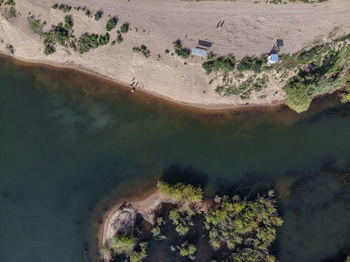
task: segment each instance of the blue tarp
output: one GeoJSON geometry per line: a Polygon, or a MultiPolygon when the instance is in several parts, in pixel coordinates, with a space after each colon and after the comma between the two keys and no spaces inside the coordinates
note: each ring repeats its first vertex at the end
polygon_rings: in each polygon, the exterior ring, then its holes
{"type": "Polygon", "coordinates": [[[274,62],[278,62],[278,54],[271,54],[271,61],[274,62]]]}

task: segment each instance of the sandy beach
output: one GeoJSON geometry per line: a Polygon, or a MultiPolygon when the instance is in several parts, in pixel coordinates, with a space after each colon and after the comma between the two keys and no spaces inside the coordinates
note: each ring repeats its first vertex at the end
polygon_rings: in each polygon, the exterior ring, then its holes
{"type": "Polygon", "coordinates": [[[93,33],[104,33],[106,21],[112,16],[117,16],[119,21],[116,30],[111,31],[111,40],[117,37],[116,31],[124,23],[129,23],[131,29],[124,37],[124,41],[120,44],[103,46],[83,54],[67,51],[65,47],[59,46],[54,54],[47,56],[43,54],[42,38],[31,31],[27,21],[29,14],[34,15],[47,23],[44,29],[63,21],[65,13],[51,8],[55,1],[43,1],[25,0],[16,2],[16,9],[20,14],[15,18],[6,19],[0,16],[0,52],[26,62],[49,64],[55,66],[73,68],[94,74],[126,86],[134,79],[138,84],[136,91],[143,91],[181,104],[208,109],[222,109],[236,107],[242,105],[274,105],[284,103],[285,96],[278,81],[271,81],[268,87],[258,93],[253,93],[249,99],[243,100],[236,96],[221,96],[215,92],[215,86],[209,84],[211,77],[207,76],[201,66],[203,60],[198,57],[191,57],[185,60],[179,57],[164,53],[165,48],[172,52],[172,42],[179,39],[183,42],[183,47],[193,49],[199,40],[205,40],[213,43],[210,51],[222,55],[232,54],[238,59],[248,55],[261,55],[269,52],[277,39],[284,39],[284,44],[280,53],[291,53],[335,38],[350,32],[350,2],[346,0],[331,0],[326,3],[318,4],[291,3],[279,5],[259,3],[252,1],[222,2],[196,2],[148,0],[144,1],[135,0],[114,2],[105,0],[98,3],[91,1],[68,1],[64,3],[74,6],[85,6],[94,12],[100,9],[105,13],[99,21],[87,16],[83,12],[72,9],[70,13],[74,20],[74,35],[80,35],[86,32],[93,33]],[[146,44],[151,52],[150,58],[146,58],[139,54],[132,52],[132,47],[146,44]],[[219,20],[225,22],[221,30],[215,29],[219,20]],[[13,45],[14,54],[5,46],[13,45]],[[276,90],[279,95],[275,96],[276,90]]]}

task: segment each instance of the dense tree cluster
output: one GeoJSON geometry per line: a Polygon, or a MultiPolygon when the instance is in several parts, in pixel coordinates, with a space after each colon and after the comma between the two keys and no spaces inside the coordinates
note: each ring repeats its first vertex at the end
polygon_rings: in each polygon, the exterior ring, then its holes
{"type": "Polygon", "coordinates": [[[315,47],[308,51],[301,52],[297,59],[301,64],[307,64],[299,70],[297,74],[288,80],[287,84],[283,88],[287,95],[287,105],[289,106],[297,112],[307,111],[313,96],[323,93],[328,90],[331,90],[338,86],[345,85],[350,78],[350,74],[348,70],[350,66],[350,47],[346,42],[342,42],[338,48],[333,47],[329,44],[315,47]]]}
{"type": "MultiPolygon", "coordinates": [[[[129,228],[129,233],[117,233],[108,244],[100,249],[100,253],[111,254],[115,261],[124,261],[139,262],[146,258],[148,247],[153,248],[158,245],[153,241],[165,241],[176,258],[181,261],[184,259],[195,260],[201,251],[205,250],[208,261],[264,262],[274,262],[275,258],[270,252],[271,243],[276,239],[276,229],[284,223],[277,211],[277,201],[272,190],[265,195],[259,195],[253,200],[242,199],[238,196],[231,197],[225,196],[221,197],[217,196],[209,203],[207,202],[206,208],[200,208],[200,203],[182,202],[163,206],[155,213],[155,222],[152,229],[141,226],[142,222],[135,224],[133,228],[129,228]]],[[[202,190],[185,184],[179,183],[172,186],[159,180],[158,187],[159,191],[183,200],[193,197],[192,193],[188,194],[188,191],[194,192],[195,199],[202,200],[203,196],[202,190]]]]}
{"type": "Polygon", "coordinates": [[[262,66],[263,65],[265,61],[264,62],[262,58],[252,57],[245,57],[238,63],[237,68],[237,70],[240,72],[250,70],[255,72],[256,73],[260,73],[262,66]]]}
{"type": "Polygon", "coordinates": [[[202,67],[208,75],[214,71],[217,71],[222,70],[228,72],[233,71],[235,67],[235,58],[230,56],[220,56],[218,57],[214,56],[210,56],[208,61],[204,62],[202,65],[202,67]]]}
{"type": "Polygon", "coordinates": [[[267,196],[260,196],[254,201],[241,200],[238,196],[231,198],[225,196],[221,198],[215,197],[216,206],[205,214],[205,226],[209,233],[210,245],[217,250],[222,248],[232,250],[232,258],[236,261],[271,261],[268,250],[269,246],[276,236],[276,228],[282,225],[283,221],[278,215],[275,198],[271,190],[267,196]]]}
{"type": "Polygon", "coordinates": [[[182,200],[187,201],[198,202],[202,201],[203,197],[203,190],[199,187],[194,187],[193,185],[187,184],[187,185],[180,182],[173,185],[163,181],[158,181],[157,186],[159,192],[165,195],[172,197],[177,200],[182,200]]]}

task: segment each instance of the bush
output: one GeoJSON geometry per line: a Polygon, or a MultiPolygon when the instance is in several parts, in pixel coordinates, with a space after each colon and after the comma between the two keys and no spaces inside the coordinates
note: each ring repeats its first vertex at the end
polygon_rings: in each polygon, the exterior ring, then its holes
{"type": "Polygon", "coordinates": [[[124,23],[120,28],[121,33],[127,33],[129,29],[129,25],[126,23],[124,23]]]}
{"type": "Polygon", "coordinates": [[[179,254],[182,256],[187,256],[192,260],[196,259],[195,258],[195,253],[197,252],[197,248],[193,244],[189,244],[186,240],[186,242],[182,243],[180,247],[179,248],[179,254]]]}
{"type": "Polygon", "coordinates": [[[128,236],[120,234],[118,234],[113,237],[110,245],[114,252],[115,252],[118,254],[127,253],[131,254],[136,244],[137,240],[133,235],[128,236]]]}
{"type": "Polygon", "coordinates": [[[99,46],[98,35],[96,34],[92,34],[86,33],[82,35],[81,35],[78,40],[77,43],[77,49],[80,53],[84,53],[89,51],[91,49],[96,48],[99,46]]]}
{"type": "Polygon", "coordinates": [[[123,38],[120,34],[117,36],[117,40],[116,38],[117,43],[122,43],[123,42],[123,38]]]}
{"type": "Polygon", "coordinates": [[[72,7],[68,5],[62,4],[60,4],[58,8],[60,10],[64,12],[64,13],[69,12],[70,12],[70,11],[72,7]]]}
{"type": "Polygon", "coordinates": [[[108,44],[109,40],[110,40],[110,36],[108,32],[104,35],[100,35],[99,38],[99,45],[102,46],[108,44]]]}
{"type": "Polygon", "coordinates": [[[53,9],[57,9],[58,8],[58,4],[56,2],[52,7],[53,9]]]}
{"type": "Polygon", "coordinates": [[[113,17],[109,19],[106,24],[106,30],[109,31],[110,31],[114,28],[115,28],[116,25],[118,21],[119,20],[115,17],[113,17]]]}
{"type": "Polygon", "coordinates": [[[183,48],[181,43],[178,39],[178,41],[173,42],[173,45],[175,53],[179,56],[185,59],[189,57],[190,51],[187,49],[183,48]]]}
{"type": "Polygon", "coordinates": [[[207,61],[202,64],[202,68],[205,70],[208,75],[212,72],[222,70],[228,72],[233,71],[235,67],[235,59],[234,57],[226,56],[227,57],[220,56],[222,57],[215,58],[211,60],[207,61]]]}
{"type": "Polygon", "coordinates": [[[102,10],[98,10],[98,12],[97,10],[94,16],[94,17],[96,21],[100,20],[103,14],[103,11],[102,10]]]}
{"type": "Polygon", "coordinates": [[[145,45],[141,45],[140,49],[139,47],[134,47],[132,50],[137,53],[138,52],[142,53],[143,56],[147,58],[150,56],[150,52],[146,46],[145,45]]]}
{"type": "Polygon", "coordinates": [[[10,5],[15,6],[15,1],[13,0],[7,0],[5,3],[5,5],[10,5]]]}
{"type": "Polygon", "coordinates": [[[72,29],[74,25],[73,20],[71,15],[66,15],[64,18],[65,23],[65,27],[69,30],[70,30],[72,29]]]}
{"type": "Polygon", "coordinates": [[[261,71],[262,63],[263,65],[263,60],[255,57],[244,57],[237,66],[237,70],[241,72],[243,71],[250,70],[256,72],[254,73],[258,73],[261,71]]]}
{"type": "Polygon", "coordinates": [[[182,200],[187,201],[198,202],[202,201],[203,197],[203,192],[201,188],[199,187],[195,187],[192,185],[186,185],[182,183],[178,183],[174,185],[171,185],[163,181],[158,181],[157,186],[158,189],[160,193],[167,195],[176,199],[177,200],[182,200]]]}
{"type": "Polygon", "coordinates": [[[165,54],[168,54],[169,52],[169,50],[167,48],[165,51],[165,54]]]}
{"type": "Polygon", "coordinates": [[[287,85],[283,88],[285,91],[287,96],[287,100],[286,104],[292,109],[298,113],[304,112],[308,109],[310,104],[312,100],[310,96],[308,94],[305,86],[301,83],[294,83],[296,84],[291,84],[287,85]]]}
{"type": "Polygon", "coordinates": [[[145,242],[143,242],[139,244],[139,250],[133,250],[130,256],[130,262],[139,262],[143,260],[147,257],[147,243],[145,242]]]}

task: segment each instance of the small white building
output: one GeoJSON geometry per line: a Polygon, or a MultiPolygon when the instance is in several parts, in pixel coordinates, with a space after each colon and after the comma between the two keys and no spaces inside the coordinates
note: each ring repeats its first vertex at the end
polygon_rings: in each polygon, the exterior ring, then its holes
{"type": "Polygon", "coordinates": [[[271,54],[268,58],[268,62],[266,63],[271,64],[273,64],[277,62],[278,62],[279,59],[278,54],[271,54]]]}

